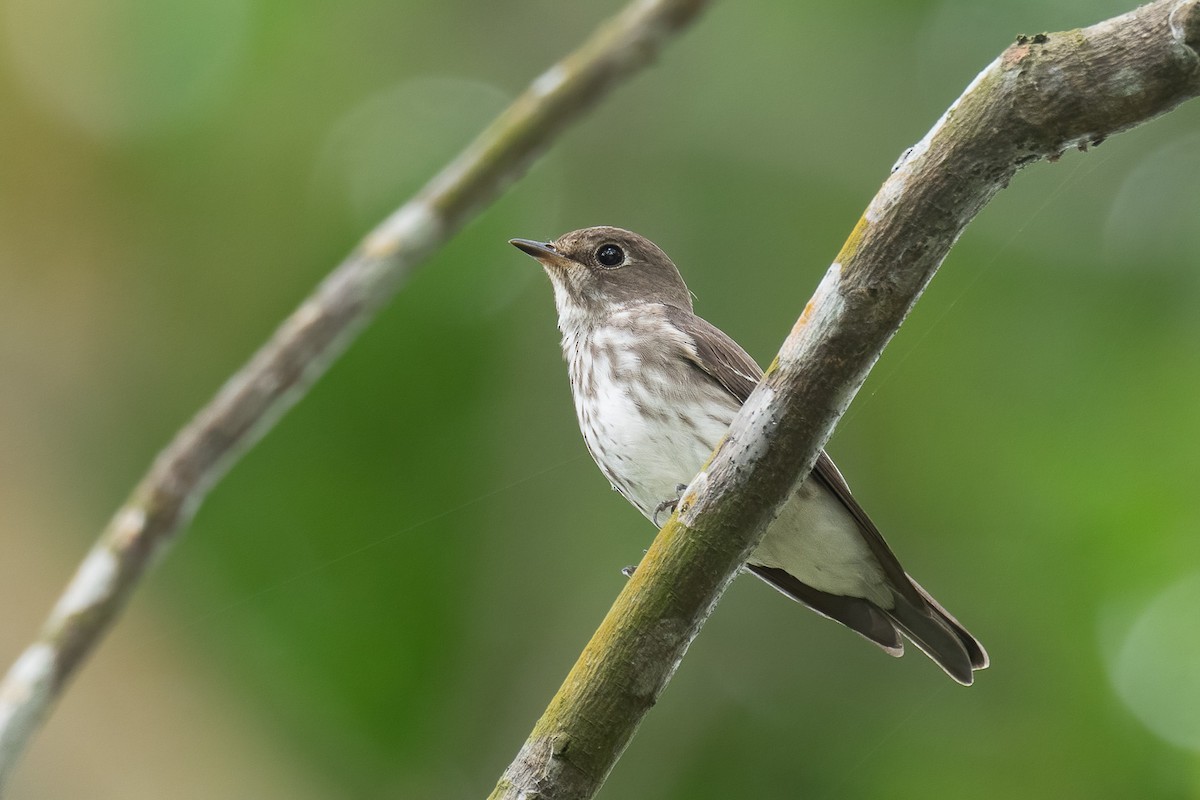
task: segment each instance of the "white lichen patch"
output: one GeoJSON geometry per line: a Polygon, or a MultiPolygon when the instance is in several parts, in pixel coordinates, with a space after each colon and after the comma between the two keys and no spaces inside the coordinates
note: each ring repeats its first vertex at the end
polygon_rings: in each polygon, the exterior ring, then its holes
{"type": "Polygon", "coordinates": [[[50,645],[39,643],[28,648],[11,667],[0,687],[0,783],[8,766],[12,765],[13,757],[27,738],[31,729],[50,701],[54,675],[55,651],[50,645]]]}
{"type": "Polygon", "coordinates": [[[1039,95],[1046,97],[1055,97],[1071,90],[1067,71],[1057,64],[1047,64],[1038,79],[1036,84],[1039,95]]]}
{"type": "Polygon", "coordinates": [[[561,87],[565,82],[568,76],[567,70],[560,64],[556,64],[537,77],[530,86],[531,91],[540,97],[548,96],[561,87]]]}
{"type": "Polygon", "coordinates": [[[63,619],[86,611],[109,597],[114,587],[119,570],[119,563],[114,553],[106,547],[98,547],[90,552],[78,569],[66,590],[56,605],[53,614],[57,619],[63,619]]]}
{"type": "Polygon", "coordinates": [[[1119,68],[1108,81],[1108,89],[1111,94],[1121,97],[1132,97],[1144,93],[1146,89],[1143,72],[1130,66],[1119,68]]]}
{"type": "Polygon", "coordinates": [[[321,319],[324,313],[322,306],[315,298],[310,298],[300,305],[292,315],[289,321],[298,328],[308,328],[321,319]]]}
{"type": "Polygon", "coordinates": [[[434,246],[441,239],[443,225],[439,215],[425,203],[413,201],[405,204],[369,234],[364,244],[365,253],[374,257],[384,257],[392,255],[398,249],[402,248],[415,253],[421,253],[434,246]]]}
{"type": "Polygon", "coordinates": [[[761,384],[750,401],[735,418],[728,434],[738,448],[737,462],[747,466],[756,462],[767,454],[776,423],[772,410],[775,402],[775,391],[769,385],[761,384]]]}
{"type": "Polygon", "coordinates": [[[932,141],[956,110],[965,97],[969,96],[980,84],[986,76],[990,73],[999,65],[1001,59],[997,58],[978,73],[962,93],[938,120],[922,139],[911,148],[897,163],[894,167],[894,171],[898,171],[906,167],[926,153],[932,141]]]}
{"type": "Polygon", "coordinates": [[[879,221],[887,210],[891,208],[902,195],[906,187],[908,170],[901,171],[897,169],[884,183],[864,212],[864,216],[869,223],[875,223],[879,221]]]}
{"type": "Polygon", "coordinates": [[[834,261],[826,272],[781,351],[781,367],[784,362],[792,361],[796,352],[807,342],[812,340],[812,336],[816,331],[806,334],[806,329],[811,328],[821,329],[829,325],[830,321],[840,316],[844,312],[845,302],[841,290],[841,283],[843,267],[840,262],[834,261]]]}
{"type": "Polygon", "coordinates": [[[26,649],[9,670],[0,689],[0,709],[7,710],[12,706],[27,702],[41,687],[46,686],[52,678],[55,653],[50,644],[38,643],[26,649]]]}
{"type": "Polygon", "coordinates": [[[1172,36],[1177,42],[1182,43],[1186,41],[1186,33],[1183,22],[1181,18],[1184,14],[1193,12],[1194,0],[1179,0],[1172,9],[1168,16],[1169,25],[1171,30],[1172,36]]]}
{"type": "Polygon", "coordinates": [[[121,510],[113,523],[113,542],[116,547],[125,547],[134,539],[143,533],[147,520],[145,510],[137,506],[131,506],[121,510]]]}
{"type": "Polygon", "coordinates": [[[135,537],[141,534],[146,524],[146,515],[144,509],[134,506],[123,509],[116,520],[115,525],[119,535],[122,539],[135,537]]]}

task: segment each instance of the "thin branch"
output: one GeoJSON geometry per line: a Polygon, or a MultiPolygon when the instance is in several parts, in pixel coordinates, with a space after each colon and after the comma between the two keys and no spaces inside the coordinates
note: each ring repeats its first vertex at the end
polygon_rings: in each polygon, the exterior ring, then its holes
{"type": "Polygon", "coordinates": [[[701,626],[779,508],[808,475],[821,448],[879,356],[966,225],[1023,165],[1090,145],[1165,112],[1200,93],[1200,0],[1164,0],[1085,29],[1020,38],[973,81],[922,141],[905,153],[854,229],[762,381],[731,426],[729,434],[683,496],[678,513],[665,526],[490,797],[494,800],[524,798],[584,799],[594,796],[649,709],[653,706],[701,626]]]}
{"type": "Polygon", "coordinates": [[[280,327],[273,336],[170,443],[111,521],[76,572],[33,644],[24,651],[0,684],[0,786],[73,672],[94,648],[145,571],[185,527],[205,495],[227,468],[300,398],[399,287],[411,269],[516,180],[564,126],[595,105],[612,88],[650,63],[669,39],[697,17],[707,3],[703,0],[637,0],[597,30],[580,48],[537,78],[513,104],[418,194],[375,229],[280,327]]]}

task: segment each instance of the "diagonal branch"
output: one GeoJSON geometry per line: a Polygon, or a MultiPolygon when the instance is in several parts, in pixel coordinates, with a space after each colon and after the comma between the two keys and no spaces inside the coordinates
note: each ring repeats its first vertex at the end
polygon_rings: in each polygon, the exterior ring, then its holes
{"type": "Polygon", "coordinates": [[[580,48],[544,73],[454,161],[393,215],[378,226],[280,327],[273,336],[170,443],[116,514],[77,571],[34,642],[24,651],[0,684],[0,786],[72,674],[98,642],[145,571],[187,524],[205,495],[227,468],[300,398],[424,258],[511,184],[567,124],[598,103],[613,87],[650,63],[668,40],[694,20],[706,5],[705,0],[636,0],[597,30],[580,48]]]}
{"type": "Polygon", "coordinates": [[[1021,167],[1044,158],[1053,160],[1070,148],[1086,149],[1111,135],[1151,119],[1200,94],[1200,0],[1163,0],[1085,29],[1020,38],[980,74],[920,142],[904,154],[859,221],[759,385],[741,411],[714,456],[684,494],[679,510],[661,532],[492,794],[492,800],[535,797],[574,800],[593,797],[683,657],[687,647],[785,499],[798,488],[865,377],[966,225],[1021,167]]]}

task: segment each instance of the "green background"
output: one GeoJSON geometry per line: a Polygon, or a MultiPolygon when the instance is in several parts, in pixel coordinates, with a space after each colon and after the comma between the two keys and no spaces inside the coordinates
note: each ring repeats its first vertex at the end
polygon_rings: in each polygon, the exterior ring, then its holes
{"type": "MultiPolygon", "coordinates": [[[[718,3],[650,69],[571,129],[529,175],[429,261],[304,401],[226,476],[61,703],[14,778],[12,798],[310,798],[483,797],[493,787],[654,532],[599,476],[576,430],[547,281],[508,237],[551,238],[572,228],[611,223],[646,233],[676,259],[697,298],[697,309],[767,363],[890,166],[1016,34],[1075,28],[1127,10],[1118,0],[807,3],[718,3]]],[[[749,578],[733,585],[602,791],[609,798],[1165,798],[1200,797],[1200,413],[1200,104],[1020,176],[970,227],[844,419],[829,449],[907,567],[987,645],[994,664],[970,690],[957,687],[916,651],[898,662],[749,578]]],[[[577,44],[618,3],[212,0],[0,0],[0,661],[8,664],[32,636],[84,550],[164,443],[376,221],[407,197],[540,71],[577,44]]]]}

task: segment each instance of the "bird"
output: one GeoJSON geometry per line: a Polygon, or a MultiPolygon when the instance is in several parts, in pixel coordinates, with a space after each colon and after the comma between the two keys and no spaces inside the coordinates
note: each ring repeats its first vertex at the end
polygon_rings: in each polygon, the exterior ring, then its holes
{"type": "MultiPolygon", "coordinates": [[[[650,239],[618,227],[596,226],[569,232],[550,242],[515,238],[509,242],[541,263],[552,286],[576,414],[588,451],[613,488],[656,525],[658,516],[700,470],[763,375],[759,365],[732,338],[693,312],[693,297],[673,261],[650,239]]],[[[907,574],[827,453],[822,449],[810,476],[786,502],[745,564],[745,569],[787,596],[858,633],[893,656],[903,655],[905,636],[959,684],[971,685],[975,671],[988,666],[988,655],[976,638],[907,574]]]]}

